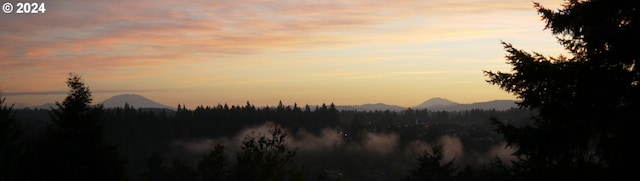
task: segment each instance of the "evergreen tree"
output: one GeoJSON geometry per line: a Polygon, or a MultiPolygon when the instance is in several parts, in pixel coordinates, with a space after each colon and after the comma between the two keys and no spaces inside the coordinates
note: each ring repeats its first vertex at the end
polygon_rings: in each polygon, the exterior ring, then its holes
{"type": "Polygon", "coordinates": [[[105,139],[104,120],[102,115],[103,111],[103,105],[98,105],[94,106],[90,105],[92,101],[91,93],[88,87],[86,87],[80,76],[75,74],[71,74],[67,81],[67,85],[70,89],[67,96],[62,103],[56,102],[57,108],[53,110],[52,121],[40,139],[38,144],[32,154],[38,163],[32,176],[34,180],[121,180],[125,179],[124,168],[124,164],[114,145],[110,145],[105,139]]]}
{"type": "Polygon", "coordinates": [[[286,134],[282,128],[277,127],[270,130],[271,137],[261,136],[257,138],[255,134],[247,135],[242,143],[241,151],[237,154],[237,165],[234,170],[236,179],[239,180],[271,180],[275,181],[286,180],[302,180],[299,168],[293,166],[293,159],[297,151],[290,151],[285,141],[286,134]]]}
{"type": "Polygon", "coordinates": [[[410,170],[411,176],[405,179],[409,181],[412,180],[426,180],[443,181],[447,181],[454,180],[457,170],[453,162],[453,160],[442,164],[444,156],[443,150],[444,151],[443,145],[436,145],[431,148],[432,153],[427,152],[426,150],[419,156],[418,161],[419,163],[417,169],[410,170]]]}
{"type": "Polygon", "coordinates": [[[6,100],[4,97],[0,97],[0,180],[16,180],[18,176],[18,170],[19,160],[23,155],[24,146],[25,146],[23,137],[24,127],[17,123],[12,112],[13,106],[6,105],[6,100]]]}
{"type": "Polygon", "coordinates": [[[204,155],[198,165],[198,173],[200,177],[200,180],[217,180],[219,181],[224,180],[229,180],[229,165],[228,167],[227,159],[224,154],[224,149],[225,147],[221,144],[216,144],[212,150],[208,154],[204,155]]]}
{"type": "Polygon", "coordinates": [[[213,149],[202,157],[198,164],[197,170],[197,174],[200,180],[240,180],[244,181],[271,180],[275,181],[288,180],[303,180],[302,169],[293,165],[293,159],[297,150],[290,150],[285,141],[286,134],[282,128],[278,126],[270,130],[271,136],[251,134],[245,136],[241,146],[241,151],[236,154],[236,161],[234,165],[229,164],[224,153],[225,146],[219,143],[215,145],[213,149]]]}
{"type": "Polygon", "coordinates": [[[609,1],[601,0],[582,1],[570,0],[558,11],[549,10],[536,2],[535,6],[550,30],[558,37],[559,42],[571,53],[572,57],[547,57],[537,53],[531,54],[515,48],[510,44],[503,43],[507,53],[508,63],[513,66],[513,72],[485,72],[490,78],[488,82],[498,85],[503,89],[516,95],[522,100],[518,105],[540,112],[534,119],[536,124],[520,127],[504,124],[496,120],[497,131],[503,134],[508,144],[519,148],[515,154],[520,159],[518,164],[521,176],[531,179],[555,177],[574,180],[579,178],[592,179],[624,178],[623,165],[628,164],[625,157],[631,156],[631,123],[640,119],[640,63],[640,53],[634,45],[640,40],[640,4],[630,0],[609,1]]]}
{"type": "Polygon", "coordinates": [[[197,174],[195,170],[193,169],[188,165],[179,159],[178,158],[174,158],[171,162],[169,169],[169,170],[166,176],[166,180],[175,181],[196,180],[197,178],[197,174]]]}
{"type": "Polygon", "coordinates": [[[147,159],[147,163],[146,164],[147,168],[144,174],[145,178],[145,180],[150,181],[158,181],[167,180],[166,178],[167,174],[167,170],[168,170],[162,158],[157,152],[153,152],[151,156],[147,159]]]}

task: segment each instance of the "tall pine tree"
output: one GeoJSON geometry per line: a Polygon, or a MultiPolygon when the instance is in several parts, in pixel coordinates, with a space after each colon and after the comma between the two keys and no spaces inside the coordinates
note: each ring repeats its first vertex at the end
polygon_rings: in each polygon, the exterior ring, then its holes
{"type": "Polygon", "coordinates": [[[21,158],[22,158],[25,145],[25,140],[23,135],[24,131],[24,127],[15,120],[12,112],[13,106],[7,106],[5,97],[0,97],[0,180],[17,180],[19,176],[18,172],[19,168],[18,166],[21,158]]]}
{"type": "Polygon", "coordinates": [[[33,155],[38,163],[34,170],[36,173],[32,176],[34,180],[102,180],[109,181],[125,179],[124,168],[124,163],[117,151],[115,146],[108,143],[105,138],[103,111],[103,105],[91,105],[92,101],[91,93],[88,87],[84,83],[81,77],[76,74],[71,74],[67,81],[67,85],[70,89],[67,96],[62,103],[56,102],[57,108],[53,110],[52,121],[46,129],[38,144],[33,155]]]}
{"type": "Polygon", "coordinates": [[[556,11],[545,8],[535,2],[536,8],[546,23],[546,28],[552,31],[571,56],[548,57],[535,53],[531,54],[515,48],[511,44],[503,43],[507,53],[508,63],[513,66],[512,72],[485,72],[489,77],[488,81],[517,96],[522,100],[519,104],[523,107],[538,110],[539,114],[534,117],[535,124],[522,127],[507,125],[495,120],[498,127],[498,132],[502,133],[509,145],[518,147],[516,154],[520,159],[514,167],[522,178],[538,179],[552,177],[574,180],[583,178],[587,180],[624,178],[623,166],[628,164],[627,157],[634,156],[631,153],[632,123],[640,119],[640,62],[640,53],[635,45],[640,39],[640,6],[638,2],[630,0],[596,0],[586,1],[570,0],[564,4],[563,8],[556,11]]]}

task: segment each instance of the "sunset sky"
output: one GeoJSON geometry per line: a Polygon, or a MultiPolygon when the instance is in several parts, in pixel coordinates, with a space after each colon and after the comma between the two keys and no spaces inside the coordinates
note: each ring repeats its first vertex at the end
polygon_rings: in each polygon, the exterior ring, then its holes
{"type": "MultiPolygon", "coordinates": [[[[200,105],[235,104],[243,105],[248,101],[258,106],[275,105],[280,99],[286,104],[314,105],[333,102],[338,105],[353,105],[379,102],[403,106],[415,106],[432,97],[443,97],[461,103],[467,103],[503,99],[516,99],[513,95],[485,82],[484,70],[510,71],[500,41],[510,42],[517,48],[549,55],[567,54],[549,31],[543,29],[545,24],[535,10],[531,0],[316,0],[261,0],[245,1],[241,0],[181,1],[147,0],[138,1],[120,0],[102,1],[70,0],[40,1],[45,3],[45,14],[0,14],[0,93],[9,103],[37,105],[63,100],[67,89],[65,82],[69,72],[75,72],[82,76],[93,93],[95,103],[115,95],[129,93],[142,95],[163,104],[174,106],[185,104],[190,108],[200,105]]],[[[557,10],[563,2],[558,0],[539,0],[543,6],[557,10]]]]}

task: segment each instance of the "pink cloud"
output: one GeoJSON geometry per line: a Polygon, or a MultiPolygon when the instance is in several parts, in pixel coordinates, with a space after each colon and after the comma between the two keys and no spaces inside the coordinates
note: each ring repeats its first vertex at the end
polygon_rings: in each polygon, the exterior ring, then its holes
{"type": "MultiPolygon", "coordinates": [[[[45,1],[48,11],[44,14],[33,15],[3,14],[0,20],[4,28],[0,35],[0,42],[11,42],[0,46],[0,71],[5,78],[0,80],[6,84],[21,90],[35,90],[50,86],[56,87],[72,71],[99,72],[124,79],[134,79],[150,75],[162,75],[153,71],[153,67],[165,67],[174,62],[188,62],[219,61],[215,58],[230,56],[242,56],[283,49],[287,50],[308,49],[370,43],[367,36],[378,36],[390,41],[397,40],[401,34],[388,35],[374,28],[407,18],[430,19],[446,16],[455,16],[467,13],[489,13],[497,11],[532,11],[530,2],[516,2],[508,0],[487,2],[471,0],[454,2],[446,1],[376,1],[370,0],[348,1],[269,1],[265,0],[245,1],[226,0],[220,1],[92,1],[69,0],[65,1],[45,1]],[[133,72],[125,75],[112,73],[121,69],[139,69],[141,72],[133,72]],[[26,72],[31,73],[31,77],[21,76],[26,72]]],[[[436,29],[447,33],[456,32],[449,29],[436,29]]],[[[369,74],[354,78],[370,78],[369,74]]],[[[252,64],[244,61],[236,64],[252,64]]],[[[457,30],[462,32],[471,30],[457,30]]]]}

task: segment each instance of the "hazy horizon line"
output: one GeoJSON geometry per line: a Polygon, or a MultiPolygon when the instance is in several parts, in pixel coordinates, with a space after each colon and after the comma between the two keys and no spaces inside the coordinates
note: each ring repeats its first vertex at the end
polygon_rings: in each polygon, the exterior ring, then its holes
{"type": "MultiPolygon", "coordinates": [[[[299,103],[295,101],[291,103],[285,103],[285,101],[280,100],[276,101],[272,104],[258,105],[249,100],[238,103],[219,102],[214,104],[189,104],[179,103],[174,105],[158,102],[158,101],[133,92],[120,90],[101,90],[97,91],[91,91],[95,93],[107,93],[122,92],[122,94],[118,94],[104,99],[100,101],[94,101],[93,105],[101,104],[105,101],[113,97],[121,95],[138,95],[159,104],[173,108],[177,108],[177,105],[180,105],[194,108],[199,106],[210,107],[214,107],[219,105],[238,106],[244,106],[247,102],[252,105],[258,107],[276,107],[281,101],[286,106],[298,105],[299,107],[303,107],[306,105],[315,107],[324,104],[328,106],[332,104],[336,106],[357,106],[370,105],[383,104],[389,106],[396,106],[404,108],[416,108],[425,102],[429,100],[438,98],[445,99],[457,104],[469,104],[505,100],[516,101],[519,99],[488,99],[483,101],[467,102],[458,102],[445,97],[437,96],[431,97],[411,106],[406,106],[382,102],[372,102],[356,104],[338,104],[334,101],[324,102],[315,104],[303,103],[299,103]]],[[[15,96],[42,95],[57,95],[55,94],[63,95],[69,93],[65,91],[39,91],[37,92],[0,92],[0,96],[5,97],[15,96]]],[[[18,105],[22,108],[43,106],[49,104],[55,104],[55,100],[39,104],[35,104],[23,102],[10,102],[9,105],[18,105]]],[[[137,92],[153,92],[154,90],[140,90],[137,92]]]]}

